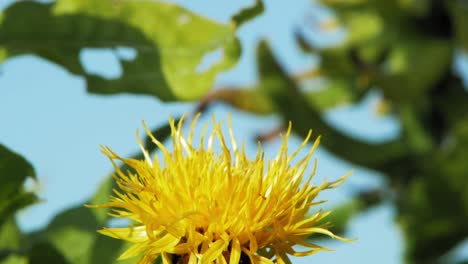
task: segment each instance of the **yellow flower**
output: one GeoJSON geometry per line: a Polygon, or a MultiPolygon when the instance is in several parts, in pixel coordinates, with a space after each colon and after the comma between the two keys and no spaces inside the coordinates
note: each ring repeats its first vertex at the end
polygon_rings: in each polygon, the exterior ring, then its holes
{"type": "Polygon", "coordinates": [[[171,119],[173,151],[170,151],[145,128],[152,140],[163,153],[163,162],[155,155],[152,160],[138,138],[138,142],[146,160],[123,159],[107,147],[103,147],[104,154],[108,156],[116,169],[115,179],[119,187],[109,203],[93,207],[111,207],[113,216],[131,219],[136,224],[125,228],[104,228],[98,232],[111,237],[127,241],[133,244],[119,259],[141,256],[139,263],[151,263],[160,256],[164,263],[200,263],[204,264],[219,263],[290,263],[288,255],[299,256],[309,255],[324,249],[307,241],[309,236],[316,233],[344,240],[328,230],[329,224],[318,224],[329,212],[318,211],[308,216],[309,208],[322,202],[313,201],[321,190],[337,187],[345,177],[333,182],[325,182],[317,186],[310,183],[315,171],[316,159],[313,172],[304,178],[305,171],[313,153],[319,143],[319,137],[304,158],[292,166],[292,161],[307,144],[312,132],[294,153],[288,155],[287,141],[291,132],[291,124],[282,139],[282,144],[278,154],[273,160],[265,160],[260,144],[255,159],[249,159],[244,152],[244,144],[240,149],[235,140],[229,123],[230,149],[221,130],[221,123],[217,123],[213,117],[213,129],[205,145],[206,124],[198,147],[194,146],[193,135],[197,117],[193,122],[188,137],[184,137],[181,129],[183,120],[177,124],[171,119]],[[123,173],[114,161],[119,160],[131,167],[132,171],[123,173]],[[303,245],[307,250],[300,253],[294,249],[294,245],[303,245]],[[213,150],[217,140],[220,146],[220,153],[213,150]]]}

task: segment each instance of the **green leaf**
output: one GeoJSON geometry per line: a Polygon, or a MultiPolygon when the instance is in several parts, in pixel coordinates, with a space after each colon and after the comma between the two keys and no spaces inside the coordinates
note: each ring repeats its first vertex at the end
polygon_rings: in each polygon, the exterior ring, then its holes
{"type": "Polygon", "coordinates": [[[327,79],[323,85],[316,87],[319,89],[313,89],[304,93],[305,99],[319,111],[324,111],[340,105],[348,104],[354,101],[354,97],[351,92],[350,85],[346,80],[334,79],[327,79]]]}
{"type": "Polygon", "coordinates": [[[3,260],[0,260],[0,264],[27,264],[29,263],[27,258],[23,256],[17,255],[10,255],[10,256],[3,260]]]}
{"type": "Polygon", "coordinates": [[[0,224],[9,216],[18,210],[34,203],[37,201],[36,195],[25,190],[24,185],[25,180],[29,177],[35,178],[35,172],[31,164],[27,160],[0,144],[0,182],[2,183],[0,186],[0,224]]]}
{"type": "Polygon", "coordinates": [[[380,52],[379,50],[370,51],[370,50],[351,48],[343,45],[341,46],[321,49],[319,54],[321,58],[320,67],[321,76],[326,79],[327,85],[335,89],[346,90],[345,94],[352,95],[354,101],[364,96],[369,91],[373,84],[374,79],[375,63],[379,56],[380,52]]]}
{"type": "Polygon", "coordinates": [[[248,22],[258,16],[264,12],[264,5],[262,0],[256,0],[254,5],[250,7],[245,8],[239,11],[239,13],[235,14],[231,19],[236,28],[238,28],[244,24],[244,23],[248,22]]]}
{"type": "Polygon", "coordinates": [[[468,6],[466,2],[460,1],[447,1],[448,3],[449,9],[452,15],[453,22],[457,41],[458,41],[458,45],[466,51],[468,51],[468,16],[466,15],[468,12],[468,6]]]}
{"type": "Polygon", "coordinates": [[[24,54],[34,54],[47,59],[64,67],[72,73],[85,77],[88,91],[101,94],[132,93],[152,95],[164,100],[194,100],[202,96],[211,88],[217,74],[227,69],[237,62],[240,54],[239,43],[229,25],[223,25],[196,15],[174,4],[147,0],[136,1],[130,0],[115,1],[111,0],[59,0],[52,4],[43,4],[29,1],[15,3],[3,12],[3,21],[0,25],[0,59],[6,51],[8,57],[24,54]],[[108,79],[85,72],[79,60],[80,51],[84,48],[115,48],[121,46],[133,48],[139,53],[133,61],[119,60],[123,70],[123,75],[115,79],[108,79]],[[206,61],[214,53],[220,53],[220,60],[209,65],[206,61]],[[17,17],[22,17],[20,22],[17,17]]]}
{"type": "Polygon", "coordinates": [[[242,88],[227,88],[214,90],[201,100],[198,106],[197,112],[202,112],[211,104],[218,102],[222,102],[227,104],[240,110],[259,115],[265,115],[273,113],[273,109],[267,97],[263,94],[255,87],[244,87],[242,88]]]}
{"type": "Polygon", "coordinates": [[[383,70],[381,70],[377,81],[377,85],[382,88],[386,97],[398,102],[424,102],[425,93],[435,85],[447,72],[451,68],[452,48],[448,41],[428,38],[412,39],[407,38],[396,43],[389,55],[389,57],[383,66],[383,70]]]}
{"type": "MultiPolygon", "coordinates": [[[[22,235],[20,230],[15,222],[14,217],[11,216],[2,222],[4,223],[0,225],[0,263],[4,263],[9,258],[17,254],[20,250],[22,239],[22,235]]],[[[18,260],[18,257],[13,259],[18,260]]],[[[14,260],[9,260],[12,261],[14,260]]]]}
{"type": "Polygon", "coordinates": [[[270,49],[266,43],[262,42],[258,49],[257,59],[259,67],[259,73],[261,81],[260,85],[262,92],[266,94],[270,99],[276,111],[278,111],[286,122],[290,120],[293,125],[293,129],[300,135],[304,137],[308,134],[309,130],[313,129],[315,133],[323,135],[322,144],[330,151],[340,157],[355,163],[372,168],[380,168],[385,162],[404,156],[407,150],[404,143],[397,140],[379,144],[370,144],[347,136],[338,131],[326,123],[318,111],[309,105],[304,96],[300,94],[294,82],[288,77],[274,58],[270,49]]]}
{"type": "Polygon", "coordinates": [[[417,263],[427,263],[444,256],[457,245],[463,242],[468,235],[466,224],[468,220],[468,196],[467,192],[468,184],[466,160],[468,159],[468,123],[466,118],[460,116],[452,131],[451,137],[452,141],[442,148],[433,151],[422,161],[423,165],[420,172],[416,172],[405,191],[405,200],[399,204],[399,219],[406,238],[406,255],[408,259],[420,261],[417,263]]]}
{"type": "MultiPolygon", "coordinates": [[[[406,248],[405,252],[406,258],[419,263],[432,263],[432,261],[443,256],[455,246],[465,240],[468,235],[466,224],[468,220],[466,208],[464,208],[462,199],[467,186],[467,181],[457,181],[459,186],[453,187],[449,179],[455,175],[448,175],[444,168],[436,168],[442,164],[450,164],[445,161],[440,163],[437,161],[431,161],[435,162],[434,166],[428,166],[430,169],[424,172],[424,178],[421,177],[413,181],[406,192],[404,204],[400,204],[399,209],[399,222],[404,230],[406,248]]],[[[458,176],[463,176],[466,174],[458,174],[458,176]]]]}
{"type": "Polygon", "coordinates": [[[21,232],[15,221],[13,217],[8,217],[10,218],[6,219],[0,227],[0,250],[7,248],[12,249],[16,249],[20,247],[21,239],[21,232]]]}
{"type": "MultiPolygon", "coordinates": [[[[67,264],[69,263],[59,251],[49,243],[36,243],[28,252],[29,263],[32,264],[40,264],[44,263],[53,264],[67,264]]],[[[75,245],[78,246],[80,245],[75,245]]]]}
{"type": "Polygon", "coordinates": [[[433,150],[434,146],[432,140],[427,131],[423,126],[417,116],[414,110],[413,104],[409,105],[403,103],[400,107],[400,111],[401,123],[404,130],[405,137],[412,152],[416,154],[420,154],[427,153],[433,150]]]}
{"type": "Polygon", "coordinates": [[[321,3],[325,5],[337,8],[340,7],[352,7],[361,5],[370,1],[368,0],[320,0],[320,4],[321,3]]]}
{"type": "Polygon", "coordinates": [[[347,27],[349,33],[346,41],[349,45],[362,44],[368,41],[380,36],[384,29],[384,23],[378,13],[373,10],[369,10],[361,9],[360,12],[348,12],[343,14],[342,18],[347,27]]]}

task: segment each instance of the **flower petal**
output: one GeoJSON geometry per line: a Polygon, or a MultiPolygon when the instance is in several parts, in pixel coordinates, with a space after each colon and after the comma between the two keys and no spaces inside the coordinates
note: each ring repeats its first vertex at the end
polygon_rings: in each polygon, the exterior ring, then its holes
{"type": "Polygon", "coordinates": [[[202,259],[201,260],[201,264],[212,264],[213,261],[224,251],[226,247],[226,243],[222,240],[217,240],[216,242],[212,243],[207,251],[203,253],[202,259]]]}

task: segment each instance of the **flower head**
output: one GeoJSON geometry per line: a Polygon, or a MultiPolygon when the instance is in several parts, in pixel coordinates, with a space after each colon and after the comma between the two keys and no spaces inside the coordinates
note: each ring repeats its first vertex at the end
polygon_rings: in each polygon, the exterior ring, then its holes
{"type": "Polygon", "coordinates": [[[316,233],[340,239],[327,229],[329,224],[318,224],[329,212],[318,211],[308,216],[311,207],[320,203],[314,200],[321,190],[337,187],[345,178],[315,186],[310,182],[315,173],[316,159],[313,172],[305,178],[305,172],[312,155],[319,143],[319,137],[303,159],[292,165],[292,161],[306,145],[310,137],[311,132],[294,154],[288,155],[287,142],[291,132],[291,125],[282,139],[282,145],[276,157],[266,161],[260,145],[255,159],[250,159],[245,155],[244,146],[239,147],[229,126],[230,150],[221,129],[221,123],[217,123],[213,117],[214,127],[205,143],[206,125],[201,137],[199,147],[194,146],[193,136],[196,119],[193,123],[188,137],[184,137],[182,130],[182,120],[177,124],[171,119],[173,151],[170,151],[145,128],[149,136],[164,155],[161,162],[156,155],[152,159],[138,140],[146,160],[123,159],[107,147],[102,148],[104,153],[110,158],[116,169],[115,179],[119,188],[109,202],[95,207],[111,207],[113,216],[131,219],[135,225],[124,228],[104,228],[98,232],[111,237],[124,240],[134,244],[121,255],[120,259],[136,256],[141,256],[139,263],[151,263],[158,257],[162,257],[163,263],[199,263],[203,264],[220,263],[274,263],[289,263],[288,255],[301,256],[310,255],[324,248],[306,241],[309,236],[316,233]],[[119,160],[131,167],[133,171],[126,172],[120,171],[114,160],[119,160]],[[294,250],[293,245],[301,245],[307,248],[303,253],[294,250]],[[221,148],[220,152],[215,151],[213,145],[217,140],[221,148]]]}

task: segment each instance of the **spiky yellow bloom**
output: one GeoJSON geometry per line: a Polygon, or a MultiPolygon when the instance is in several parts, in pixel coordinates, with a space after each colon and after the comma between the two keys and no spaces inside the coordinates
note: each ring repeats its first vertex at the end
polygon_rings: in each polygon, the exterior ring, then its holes
{"type": "Polygon", "coordinates": [[[171,119],[173,151],[170,151],[145,128],[152,140],[163,153],[164,158],[162,163],[155,154],[153,160],[138,140],[146,160],[123,159],[106,146],[102,151],[109,157],[117,170],[114,176],[119,188],[110,202],[96,207],[109,207],[113,209],[113,216],[132,219],[136,225],[125,228],[105,228],[99,231],[105,235],[134,243],[131,247],[121,255],[120,259],[141,255],[140,263],[151,263],[160,255],[164,263],[199,263],[203,264],[220,263],[289,263],[288,255],[301,256],[309,255],[325,248],[308,242],[306,238],[315,233],[322,234],[341,239],[327,229],[328,224],[318,224],[329,213],[320,211],[308,216],[309,208],[320,203],[314,200],[321,190],[337,187],[345,177],[333,182],[325,182],[317,186],[310,183],[315,172],[316,160],[314,162],[314,171],[304,179],[304,174],[313,153],[319,143],[319,137],[304,158],[292,166],[292,161],[306,145],[311,135],[311,132],[297,151],[288,156],[287,142],[291,131],[291,126],[282,138],[283,142],[277,156],[272,160],[265,160],[260,144],[255,160],[249,159],[244,152],[244,145],[239,149],[229,125],[230,150],[221,130],[221,123],[217,123],[213,118],[214,127],[208,138],[207,147],[204,139],[206,124],[201,137],[199,147],[194,147],[193,136],[196,119],[192,124],[189,136],[185,138],[182,131],[182,120],[177,124],[171,119]],[[132,172],[123,173],[114,161],[119,159],[132,168],[132,172]],[[299,252],[293,249],[293,245],[302,245],[309,249],[303,252],[299,252]],[[216,152],[213,146],[218,141],[222,151],[216,152]]]}

